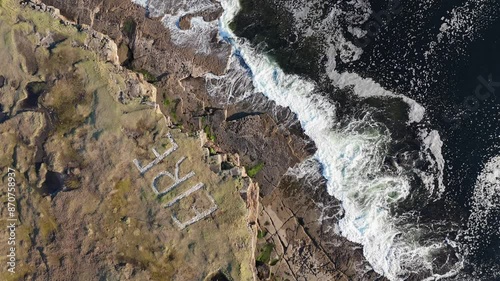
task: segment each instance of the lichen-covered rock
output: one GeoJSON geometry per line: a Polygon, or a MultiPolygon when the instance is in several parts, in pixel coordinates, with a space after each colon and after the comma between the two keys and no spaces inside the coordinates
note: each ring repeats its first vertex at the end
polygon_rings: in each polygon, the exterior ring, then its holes
{"type": "Polygon", "coordinates": [[[92,50],[97,52],[100,57],[104,58],[106,62],[110,62],[115,65],[119,65],[120,63],[118,52],[118,48],[116,44],[112,39],[105,35],[96,31],[92,30],[88,30],[89,35],[86,39],[84,43],[86,47],[92,50]]]}
{"type": "MultiPolygon", "coordinates": [[[[156,109],[161,111],[168,126],[180,126],[191,132],[209,129],[210,136],[201,133],[198,142],[206,146],[200,158],[207,159],[211,154],[230,153],[238,152],[241,156],[236,160],[229,156],[215,167],[217,172],[233,165],[240,168],[223,171],[221,175],[231,178],[231,174],[244,174],[242,165],[249,167],[265,164],[254,177],[260,184],[260,190],[249,177],[243,178],[237,192],[246,200],[251,212],[247,220],[254,238],[257,239],[257,228],[273,230],[272,221],[257,221],[259,192],[264,198],[263,206],[277,224],[282,221],[287,234],[283,236],[283,230],[273,232],[272,239],[266,236],[265,240],[273,239],[279,254],[285,256],[287,263],[280,260],[273,266],[274,261],[271,256],[268,264],[272,273],[288,273],[289,280],[344,280],[345,276],[370,280],[378,278],[377,274],[363,271],[356,276],[354,262],[362,267],[366,264],[358,248],[354,251],[344,248],[333,247],[319,241],[345,242],[338,235],[324,236],[317,223],[318,213],[324,210],[310,204],[319,197],[300,197],[300,193],[294,193],[297,197],[284,194],[277,188],[283,180],[282,176],[289,168],[312,155],[316,149],[303,133],[293,114],[287,109],[268,101],[263,95],[255,94],[251,102],[243,102],[231,105],[227,104],[227,97],[208,95],[206,74],[223,75],[228,64],[229,45],[217,40],[214,33],[210,35],[210,53],[198,53],[195,46],[175,44],[170,30],[166,29],[158,18],[149,18],[146,10],[128,1],[112,0],[108,1],[92,0],[44,0],[44,2],[59,7],[63,16],[85,30],[86,26],[106,34],[118,44],[117,62],[146,75],[145,79],[154,82],[157,88],[156,109]],[[305,218],[312,231],[308,232],[300,222],[305,218]],[[304,210],[304,205],[312,210],[308,216],[304,210]],[[279,245],[280,237],[287,250],[279,245]],[[303,262],[305,256],[308,262],[303,262]]],[[[137,129],[138,125],[125,126],[121,129],[126,137],[135,141],[136,147],[147,147],[147,137],[142,136],[137,129]]],[[[181,29],[190,29],[192,16],[202,16],[204,20],[215,20],[221,12],[216,9],[200,15],[186,14],[180,21],[181,29]]],[[[130,262],[123,262],[116,266],[121,278],[148,278],[141,272],[130,273],[130,262]]],[[[115,95],[125,104],[129,104],[143,95],[141,91],[125,92],[125,86],[115,95]]],[[[260,249],[254,239],[251,243],[254,255],[260,249]]],[[[104,157],[91,154],[100,162],[109,161],[104,157]]],[[[121,259],[131,261],[125,252],[120,252],[121,259]]],[[[11,78],[10,82],[13,88],[20,80],[11,78]]],[[[255,280],[258,274],[253,267],[252,275],[255,280]]],[[[164,250],[169,256],[173,254],[169,248],[164,250]]],[[[111,239],[115,245],[119,239],[115,237],[111,239]]],[[[138,120],[129,117],[129,124],[138,120]]],[[[148,153],[144,148],[142,156],[147,157],[148,153]]],[[[113,208],[116,214],[120,214],[119,208],[113,208]]],[[[156,258],[162,254],[155,252],[153,256],[156,258]]],[[[252,261],[258,260],[259,256],[253,256],[252,261]]],[[[193,252],[200,248],[195,244],[193,252]]],[[[125,148],[120,153],[129,153],[125,148]]],[[[166,13],[170,5],[165,5],[166,13]]],[[[219,272],[218,268],[209,272],[219,272]]],[[[120,194],[118,190],[111,195],[120,194]]]]}
{"type": "MultiPolygon", "coordinates": [[[[109,38],[86,27],[78,26],[48,14],[49,6],[33,3],[22,8],[14,0],[5,0],[0,5],[0,53],[0,76],[9,83],[2,87],[0,98],[2,117],[0,121],[0,172],[4,175],[14,170],[17,184],[15,191],[16,215],[20,216],[16,229],[16,273],[10,274],[5,266],[0,269],[1,280],[202,280],[212,272],[224,272],[225,276],[235,280],[253,280],[252,235],[248,231],[246,202],[239,196],[240,178],[224,178],[212,172],[204,159],[200,138],[171,129],[168,120],[156,106],[156,88],[145,80],[143,75],[124,68],[118,64],[114,43],[109,38]],[[27,67],[26,58],[32,58],[39,69],[27,67]],[[173,185],[172,189],[159,196],[153,188],[153,182],[160,192],[173,185]],[[153,162],[145,172],[138,169],[153,162]],[[171,171],[170,178],[164,171],[171,171]]],[[[9,195],[2,190],[0,200],[7,203],[9,195]]],[[[0,217],[8,218],[7,208],[0,208],[0,217]]],[[[2,176],[0,184],[7,187],[8,177],[2,176]]],[[[9,245],[2,243],[0,251],[7,253],[9,245]]],[[[0,239],[6,241],[8,232],[2,231],[0,239]]],[[[6,265],[7,255],[2,255],[0,262],[6,265]]]]}

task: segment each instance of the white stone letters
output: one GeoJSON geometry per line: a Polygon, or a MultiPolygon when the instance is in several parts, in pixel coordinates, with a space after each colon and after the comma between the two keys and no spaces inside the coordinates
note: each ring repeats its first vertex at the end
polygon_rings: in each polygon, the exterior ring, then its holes
{"type": "MultiPolygon", "coordinates": [[[[196,174],[192,170],[180,178],[180,166],[186,158],[184,155],[181,159],[176,162],[174,173],[167,171],[159,172],[152,180],[151,185],[153,192],[158,196],[164,196],[187,181],[196,174]],[[158,184],[159,179],[165,176],[169,177],[174,182],[162,191],[158,184]]],[[[196,215],[182,223],[175,215],[171,215],[175,224],[181,229],[183,229],[190,225],[195,223],[216,211],[218,207],[213,198],[207,191],[203,190],[204,184],[200,182],[193,186],[164,205],[165,208],[170,208],[181,200],[200,190],[205,194],[211,203],[211,208],[201,211],[197,209],[195,205],[191,206],[192,210],[196,215]]],[[[155,159],[151,162],[144,166],[141,166],[140,162],[136,159],[132,161],[139,171],[141,175],[144,174],[153,167],[158,164],[164,159],[178,149],[178,145],[172,137],[171,134],[166,135],[172,146],[161,155],[156,149],[152,149],[155,159]]]]}
{"type": "Polygon", "coordinates": [[[170,172],[166,171],[161,172],[154,177],[152,181],[152,188],[154,193],[160,196],[161,196],[169,192],[196,174],[192,171],[187,174],[181,178],[179,178],[179,167],[182,162],[186,159],[186,157],[182,157],[176,164],[175,169],[175,175],[172,175],[170,172]],[[164,176],[167,176],[173,180],[173,184],[164,190],[160,192],[158,189],[157,184],[157,180],[164,176]]]}
{"type": "MultiPolygon", "coordinates": [[[[179,219],[174,215],[171,217],[176,225],[181,229],[183,229],[188,226],[204,218],[212,213],[217,210],[218,207],[213,198],[209,194],[205,192],[206,195],[212,204],[210,208],[201,212],[195,207],[197,206],[192,206],[192,210],[194,211],[196,215],[190,219],[184,222],[179,221],[179,219]]],[[[169,208],[182,199],[201,189],[205,185],[202,183],[198,183],[182,194],[176,197],[164,206],[169,208]]]]}
{"type": "Polygon", "coordinates": [[[142,167],[137,159],[134,159],[133,162],[136,166],[140,173],[143,174],[153,167],[155,165],[156,165],[165,158],[172,153],[178,149],[178,146],[174,139],[172,138],[171,134],[168,134],[167,137],[172,145],[172,147],[171,147],[162,154],[159,154],[156,149],[153,148],[152,151],[156,158],[151,162],[146,165],[146,166],[142,167]]]}

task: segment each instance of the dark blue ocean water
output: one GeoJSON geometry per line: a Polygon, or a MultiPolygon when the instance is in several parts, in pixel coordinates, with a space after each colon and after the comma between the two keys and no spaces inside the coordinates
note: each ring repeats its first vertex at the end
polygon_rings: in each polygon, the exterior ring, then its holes
{"type": "MultiPolygon", "coordinates": [[[[313,1],[315,5],[307,5],[305,1],[279,0],[266,1],[252,0],[241,0],[242,10],[231,26],[239,37],[244,37],[273,57],[285,71],[301,75],[318,83],[341,105],[344,117],[354,113],[360,104],[332,88],[325,65],[328,46],[338,43],[331,38],[340,30],[344,38],[353,43],[363,51],[359,58],[348,60],[337,59],[336,71],[341,72],[348,71],[373,80],[386,89],[406,96],[416,101],[427,110],[422,124],[408,126],[397,112],[408,109],[402,104],[389,104],[383,99],[366,103],[382,112],[377,117],[391,129],[394,140],[392,148],[393,156],[406,152],[417,153],[416,132],[419,126],[438,131],[443,143],[442,150],[445,161],[444,182],[446,190],[440,200],[419,205],[419,180],[414,181],[415,196],[405,202],[400,211],[416,210],[419,215],[419,221],[448,221],[450,226],[448,233],[443,234],[443,239],[450,238],[461,244],[461,255],[465,256],[465,265],[461,273],[453,278],[460,280],[500,280],[500,201],[495,197],[482,206],[475,193],[478,189],[478,178],[487,162],[494,157],[500,155],[500,1],[494,0],[416,0],[410,1],[382,0],[369,0],[370,18],[357,25],[355,17],[363,17],[362,7],[351,3],[367,1],[313,1]],[[488,210],[486,224],[471,223],[471,214],[488,210]],[[296,14],[306,5],[311,15],[299,24],[296,14]],[[314,25],[319,21],[323,22],[334,13],[334,25],[314,25]],[[364,36],[358,37],[349,32],[354,28],[365,32],[364,36]],[[309,28],[316,32],[304,32],[309,28]]],[[[490,187],[500,192],[500,182],[493,182],[490,187]]],[[[413,165],[424,165],[414,159],[413,165]]]]}
{"type": "MultiPolygon", "coordinates": [[[[422,15],[415,0],[413,4],[403,4],[401,13],[393,17],[372,40],[359,61],[344,65],[345,69],[359,73],[367,77],[371,77],[387,88],[394,89],[416,100],[426,108],[428,121],[432,127],[438,130],[444,143],[443,152],[446,161],[445,182],[447,189],[444,203],[446,212],[450,212],[458,223],[465,224],[470,214],[477,178],[487,161],[500,153],[500,5],[494,1],[479,1],[475,4],[470,4],[471,1],[443,1],[422,15]],[[436,46],[433,53],[426,58],[424,54],[431,42],[436,39],[436,30],[442,23],[441,18],[448,16],[450,11],[468,4],[473,8],[463,12],[464,16],[470,16],[483,5],[490,7],[484,13],[460,28],[457,35],[436,46]],[[422,81],[426,84],[416,88],[412,81],[422,81]],[[463,32],[467,27],[475,27],[475,31],[463,32]]],[[[500,262],[500,238],[497,233],[488,233],[487,229],[475,231],[477,242],[469,254],[467,270],[476,273],[481,280],[498,280],[498,266],[500,262]]],[[[488,223],[494,228],[499,229],[498,216],[500,206],[496,206],[488,223]]],[[[384,9],[384,5],[378,5],[373,8],[379,11],[384,9]]]]}

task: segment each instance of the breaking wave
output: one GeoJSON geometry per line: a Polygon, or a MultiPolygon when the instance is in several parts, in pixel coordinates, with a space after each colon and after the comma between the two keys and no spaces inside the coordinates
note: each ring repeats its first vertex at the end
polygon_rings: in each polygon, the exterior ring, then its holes
{"type": "Polygon", "coordinates": [[[224,75],[217,75],[209,73],[205,75],[207,91],[209,95],[216,98],[223,104],[235,104],[243,101],[249,98],[253,93],[251,90],[252,80],[250,75],[238,56],[234,55],[229,58],[227,70],[224,75]]]}
{"type": "MultiPolygon", "coordinates": [[[[321,163],[323,175],[327,180],[328,193],[341,200],[345,213],[339,224],[341,234],[350,240],[364,245],[364,255],[376,271],[393,280],[399,280],[415,272],[420,273],[425,272],[425,276],[441,277],[434,268],[436,256],[454,247],[454,243],[437,239],[429,239],[423,242],[421,238],[427,235],[430,230],[413,224],[400,224],[391,212],[392,208],[409,196],[411,189],[409,172],[402,169],[395,172],[381,173],[391,140],[390,133],[384,124],[375,121],[369,111],[365,112],[359,117],[353,117],[347,125],[340,125],[336,113],[336,104],[323,95],[317,92],[315,84],[296,75],[285,74],[270,58],[254,49],[243,39],[234,36],[228,26],[231,20],[239,10],[238,1],[221,1],[224,11],[220,23],[220,34],[231,42],[236,50],[251,70],[255,91],[261,92],[281,106],[290,108],[297,116],[305,132],[316,144],[317,151],[314,157],[321,163]]],[[[412,122],[420,121],[425,110],[415,102],[382,89],[373,82],[356,77],[343,85],[353,83],[363,90],[356,91],[360,96],[370,96],[385,95],[399,97],[410,104],[412,122]],[[364,87],[367,83],[371,87],[364,87]]],[[[429,151],[436,153],[438,161],[434,164],[440,169],[444,168],[440,151],[439,135],[436,131],[423,134],[429,151]]],[[[443,275],[461,266],[459,262],[444,266],[448,269],[443,275]]]]}
{"type": "Polygon", "coordinates": [[[174,1],[152,0],[133,0],[131,1],[146,8],[150,17],[162,17],[161,21],[170,32],[170,36],[173,43],[182,46],[191,47],[195,47],[198,53],[206,54],[210,54],[212,50],[211,45],[212,38],[216,35],[217,29],[217,21],[216,17],[210,16],[220,10],[220,5],[216,2],[208,0],[192,0],[174,1]],[[180,23],[184,19],[186,21],[187,28],[182,28],[180,23]]]}
{"type": "MultiPolygon", "coordinates": [[[[263,94],[277,105],[289,109],[297,118],[304,131],[316,143],[317,151],[313,157],[293,170],[298,177],[307,182],[319,181],[318,170],[326,180],[328,193],[341,201],[343,211],[337,216],[342,218],[332,228],[350,240],[362,244],[365,257],[377,272],[392,280],[402,280],[410,276],[423,280],[437,280],[457,275],[464,266],[464,258],[482,253],[488,242],[476,240],[480,232],[500,236],[498,224],[491,223],[500,213],[499,181],[500,157],[493,158],[486,164],[482,174],[478,177],[473,199],[473,209],[466,230],[460,233],[469,242],[464,245],[455,241],[460,238],[447,235],[462,227],[446,221],[420,222],[419,210],[394,211],[413,197],[415,175],[426,191],[421,205],[438,200],[446,190],[443,180],[445,162],[442,152],[443,143],[437,130],[428,129],[422,124],[426,116],[426,109],[414,99],[386,89],[375,81],[352,72],[339,72],[336,61],[347,63],[359,60],[364,51],[345,38],[358,39],[366,35],[366,30],[360,27],[369,20],[372,10],[367,0],[341,1],[324,9],[327,14],[316,14],[326,3],[304,2],[287,1],[286,8],[293,13],[297,32],[306,37],[321,34],[324,38],[324,57],[317,64],[324,64],[329,83],[339,89],[350,89],[352,93],[361,99],[373,98],[400,99],[408,105],[407,125],[417,127],[420,147],[417,161],[426,162],[425,168],[404,166],[394,162],[395,169],[386,168],[391,144],[394,140],[388,127],[377,119],[369,109],[360,109],[355,115],[339,120],[339,105],[319,90],[316,83],[300,76],[287,74],[268,55],[254,47],[245,39],[236,37],[228,26],[240,9],[238,0],[196,1],[132,0],[146,7],[151,16],[161,17],[175,44],[194,46],[201,53],[210,53],[215,32],[233,46],[233,55],[229,61],[226,74],[219,76],[209,74],[205,76],[209,94],[228,104],[246,101],[258,92],[263,94]],[[223,16],[217,20],[203,16],[217,11],[222,4],[223,16]],[[189,15],[189,28],[181,28],[180,20],[189,15]]],[[[471,25],[489,13],[484,4],[492,0],[467,1],[443,18],[438,34],[423,50],[426,61],[437,55],[440,48],[463,37],[467,38],[466,43],[474,40],[475,32],[481,26],[471,25]],[[463,11],[474,11],[470,15],[463,11]]],[[[426,70],[419,76],[414,68],[410,85],[416,89],[427,82],[432,73],[426,70]]],[[[486,266],[477,269],[479,276],[482,271],[499,272],[498,266],[486,266]]],[[[427,1],[421,5],[433,6],[437,2],[427,1]]],[[[463,52],[463,45],[456,52],[463,52]]],[[[322,206],[325,210],[333,206],[322,206]]]]}

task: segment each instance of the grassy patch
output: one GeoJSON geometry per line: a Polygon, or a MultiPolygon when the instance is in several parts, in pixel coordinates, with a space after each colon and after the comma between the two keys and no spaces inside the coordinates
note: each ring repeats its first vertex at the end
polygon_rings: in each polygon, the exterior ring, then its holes
{"type": "Polygon", "coordinates": [[[116,214],[121,217],[122,216],[126,215],[127,211],[128,210],[124,207],[127,205],[127,195],[130,191],[131,187],[131,183],[130,179],[124,179],[126,180],[121,180],[117,182],[114,188],[113,194],[111,196],[111,200],[110,205],[112,209],[116,208],[116,214]]]}
{"type": "Polygon", "coordinates": [[[267,234],[267,231],[263,230],[265,231],[261,230],[258,230],[257,238],[262,239],[260,238],[264,238],[267,234]]]}
{"type": "Polygon", "coordinates": [[[130,39],[134,33],[136,29],[137,24],[136,23],[132,18],[127,18],[123,24],[122,30],[130,39]]]}
{"type": "Polygon", "coordinates": [[[207,124],[204,128],[204,131],[207,136],[207,138],[213,142],[217,141],[216,140],[216,137],[212,130],[211,129],[207,124]]]}
{"type": "Polygon", "coordinates": [[[63,134],[68,132],[77,127],[83,124],[86,119],[90,114],[90,107],[94,96],[85,91],[80,79],[72,75],[73,76],[66,79],[59,80],[54,86],[49,93],[50,97],[46,99],[46,106],[53,110],[56,115],[57,120],[56,123],[56,131],[63,134]]]}
{"type": "Polygon", "coordinates": [[[171,118],[173,123],[177,123],[178,119],[177,112],[177,108],[180,102],[180,99],[178,99],[170,100],[167,96],[166,98],[166,94],[163,94],[164,99],[163,100],[163,105],[164,105],[166,110],[168,110],[169,115],[171,118]]]}
{"type": "Polygon", "coordinates": [[[154,83],[158,81],[157,77],[148,71],[143,69],[139,69],[141,70],[136,70],[136,72],[143,74],[145,80],[150,83],[154,83]]]}
{"type": "Polygon", "coordinates": [[[64,182],[65,187],[71,190],[77,189],[79,188],[81,184],[79,178],[75,176],[69,176],[64,182]]]}
{"type": "Polygon", "coordinates": [[[166,97],[163,101],[163,105],[167,107],[171,105],[173,103],[167,98],[166,97]]]}
{"type": "Polygon", "coordinates": [[[180,102],[180,99],[176,99],[172,102],[170,110],[170,116],[171,116],[174,123],[178,123],[177,108],[180,102]]]}
{"type": "Polygon", "coordinates": [[[248,176],[253,178],[254,177],[264,168],[265,164],[265,163],[262,162],[254,166],[247,169],[247,174],[248,176]]]}
{"type": "Polygon", "coordinates": [[[270,261],[271,254],[275,246],[275,245],[271,243],[268,243],[264,245],[259,255],[256,259],[258,261],[268,264],[270,261]]]}
{"type": "Polygon", "coordinates": [[[130,179],[124,179],[126,180],[122,180],[117,183],[114,188],[120,192],[123,193],[128,193],[130,191],[131,185],[130,179]]]}

